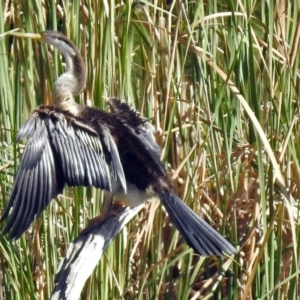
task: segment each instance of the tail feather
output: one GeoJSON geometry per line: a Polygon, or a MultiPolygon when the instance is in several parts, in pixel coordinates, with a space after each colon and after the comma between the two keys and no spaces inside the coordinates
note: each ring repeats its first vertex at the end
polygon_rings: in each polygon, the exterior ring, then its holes
{"type": "Polygon", "coordinates": [[[160,191],[158,195],[166,209],[174,226],[177,228],[188,245],[192,247],[198,254],[205,256],[215,255],[219,256],[223,256],[223,253],[232,254],[236,253],[236,249],[222,236],[206,222],[202,219],[179,198],[171,192],[167,191],[160,191]]]}

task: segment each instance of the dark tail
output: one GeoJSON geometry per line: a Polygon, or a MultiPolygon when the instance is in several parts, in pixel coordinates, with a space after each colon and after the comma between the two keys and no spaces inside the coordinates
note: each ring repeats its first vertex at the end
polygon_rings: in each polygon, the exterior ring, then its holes
{"type": "Polygon", "coordinates": [[[201,255],[206,256],[214,255],[219,256],[223,256],[223,253],[232,254],[236,253],[236,249],[222,236],[192,210],[179,198],[171,192],[167,191],[160,191],[158,195],[166,209],[174,226],[178,229],[181,234],[188,245],[194,249],[194,251],[201,255]]]}

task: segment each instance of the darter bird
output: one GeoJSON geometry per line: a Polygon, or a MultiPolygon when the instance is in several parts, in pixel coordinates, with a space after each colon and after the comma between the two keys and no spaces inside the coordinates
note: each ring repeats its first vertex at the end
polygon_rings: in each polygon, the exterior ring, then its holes
{"type": "Polygon", "coordinates": [[[112,112],[107,112],[93,107],[78,105],[73,98],[82,91],[86,80],[86,71],[84,61],[76,47],[66,36],[59,32],[47,30],[39,34],[11,33],[16,36],[36,39],[56,47],[64,57],[66,65],[66,70],[55,82],[51,105],[43,105],[38,107],[32,112],[31,116],[21,127],[17,136],[17,141],[28,138],[14,182],[9,201],[3,213],[1,220],[8,219],[3,233],[9,233],[9,238],[18,238],[28,228],[35,218],[39,217],[50,201],[63,191],[65,184],[72,186],[92,186],[105,190],[111,194],[113,198],[123,201],[126,205],[135,206],[154,197],[158,197],[164,206],[173,224],[179,231],[186,242],[197,253],[204,256],[230,254],[236,253],[236,249],[222,236],[191,209],[178,197],[174,193],[164,166],[160,160],[160,149],[155,141],[152,125],[137,112],[124,103],[116,99],[110,99],[108,103],[112,112]]]}

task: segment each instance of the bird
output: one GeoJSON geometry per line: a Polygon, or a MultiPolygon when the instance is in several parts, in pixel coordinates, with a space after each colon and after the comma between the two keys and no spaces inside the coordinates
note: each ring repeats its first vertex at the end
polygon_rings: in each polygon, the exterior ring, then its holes
{"type": "Polygon", "coordinates": [[[17,239],[27,230],[34,219],[39,217],[48,204],[62,192],[65,185],[72,186],[93,186],[106,191],[115,199],[119,200],[132,207],[155,197],[160,199],[172,223],[180,233],[186,243],[198,254],[204,256],[220,256],[236,254],[236,248],[198,215],[176,195],[164,165],[160,159],[161,150],[155,140],[154,128],[150,122],[126,103],[116,98],[110,98],[107,103],[111,111],[106,111],[90,106],[80,105],[75,101],[74,97],[81,93],[85,85],[86,79],[86,68],[82,57],[73,42],[60,32],[47,30],[37,34],[29,33],[11,32],[13,36],[35,39],[55,47],[63,56],[66,64],[65,71],[55,80],[51,105],[42,105],[33,110],[30,117],[20,128],[17,135],[17,142],[27,138],[27,140],[14,181],[9,199],[0,221],[7,220],[3,233],[8,234],[10,239],[17,239]]]}

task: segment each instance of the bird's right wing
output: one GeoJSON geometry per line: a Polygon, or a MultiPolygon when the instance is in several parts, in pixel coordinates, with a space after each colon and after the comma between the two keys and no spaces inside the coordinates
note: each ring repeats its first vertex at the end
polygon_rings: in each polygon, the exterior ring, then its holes
{"type": "Polygon", "coordinates": [[[114,115],[118,120],[122,122],[122,129],[125,130],[125,128],[130,132],[126,134],[127,137],[132,139],[131,143],[133,148],[136,147],[140,151],[144,150],[144,154],[148,156],[150,161],[155,164],[155,168],[159,169],[161,173],[166,175],[165,169],[163,165],[160,160],[161,150],[156,142],[154,136],[155,130],[154,128],[147,118],[142,117],[140,113],[130,107],[127,103],[123,102],[116,98],[110,98],[107,102],[114,115]]]}
{"type": "MultiPolygon", "coordinates": [[[[107,137],[106,141],[102,141],[94,130],[83,124],[79,123],[71,116],[52,107],[43,106],[35,110],[31,118],[26,121],[20,129],[17,139],[20,140],[26,138],[28,139],[15,179],[9,201],[0,220],[8,219],[3,233],[10,232],[10,238],[18,238],[30,225],[34,218],[39,216],[53,198],[62,192],[65,183],[71,186],[93,186],[110,191],[111,190],[110,167],[106,162],[102,147],[112,149],[116,148],[112,139],[107,137]]],[[[117,161],[115,168],[120,168],[121,164],[117,161]]]]}

